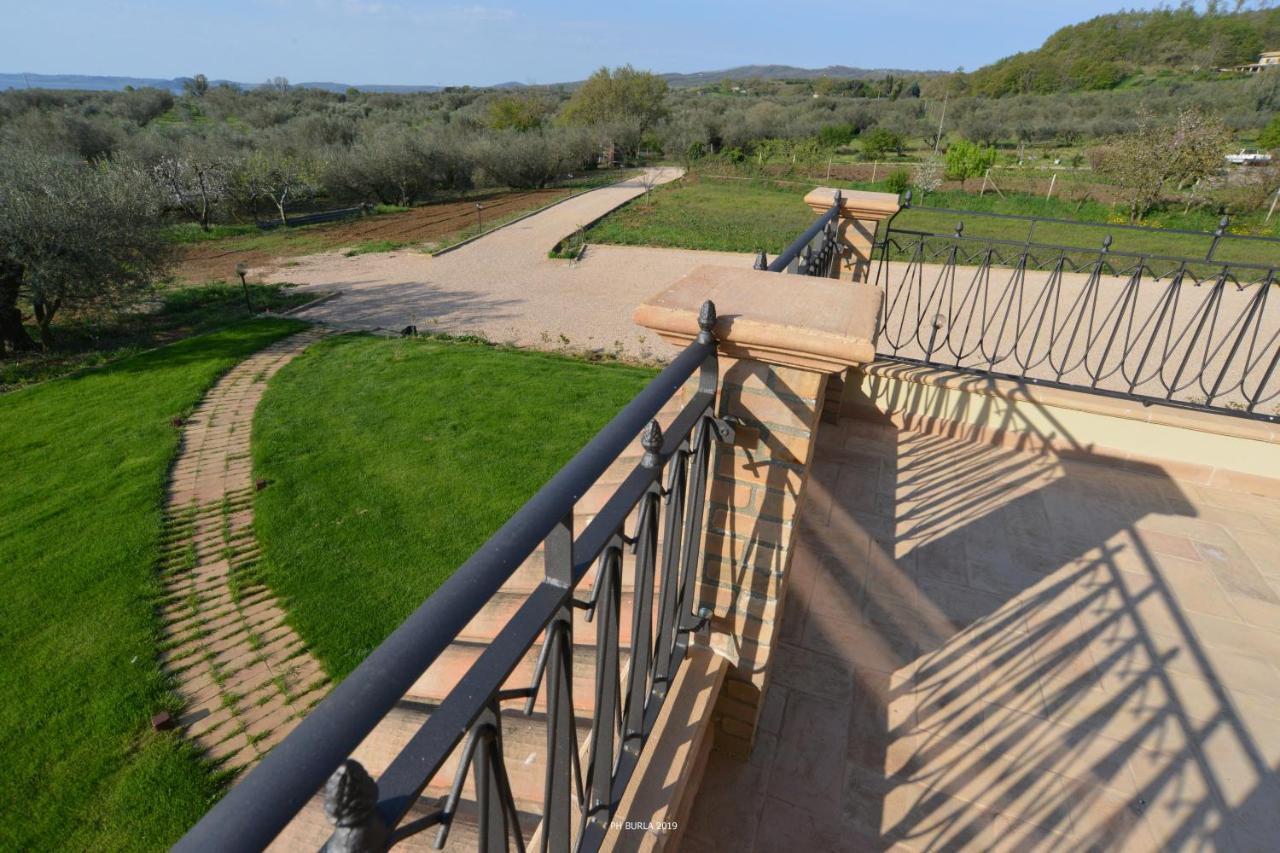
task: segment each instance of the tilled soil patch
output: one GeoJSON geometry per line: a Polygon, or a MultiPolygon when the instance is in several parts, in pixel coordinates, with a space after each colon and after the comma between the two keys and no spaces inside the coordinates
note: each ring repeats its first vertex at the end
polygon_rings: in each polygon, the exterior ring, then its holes
{"type": "Polygon", "coordinates": [[[406,212],[354,219],[343,222],[306,227],[294,232],[295,240],[287,240],[269,249],[235,245],[244,241],[237,239],[189,247],[183,254],[176,273],[181,279],[191,282],[233,279],[236,265],[243,262],[255,270],[255,277],[278,268],[284,259],[377,241],[393,241],[413,244],[432,242],[463,232],[477,223],[476,202],[483,205],[481,215],[486,222],[543,206],[568,195],[566,188],[499,193],[418,207],[406,212]]]}

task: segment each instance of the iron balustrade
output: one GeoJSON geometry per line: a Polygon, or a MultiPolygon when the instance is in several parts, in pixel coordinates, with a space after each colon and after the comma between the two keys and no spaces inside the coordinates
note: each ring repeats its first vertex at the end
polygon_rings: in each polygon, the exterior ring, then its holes
{"type": "Polygon", "coordinates": [[[1280,421],[1280,309],[1270,308],[1280,266],[1280,239],[1228,234],[1226,217],[1214,232],[1180,231],[919,207],[929,213],[998,220],[1006,232],[1010,220],[1027,222],[1026,238],[1014,239],[966,234],[964,219],[949,233],[895,227],[896,215],[888,221],[876,246],[880,258],[873,282],[886,293],[877,346],[877,357],[1131,399],[1269,421],[1280,421]],[[1168,242],[1167,235],[1203,237],[1208,250],[1201,256],[1115,250],[1111,229],[1142,233],[1146,243],[1168,242]],[[1047,225],[1061,231],[1073,226],[1108,230],[1099,246],[1037,242],[1036,232],[1047,225]],[[1266,259],[1261,263],[1223,259],[1223,249],[1230,242],[1266,259]]]}
{"type": "Polygon", "coordinates": [[[831,207],[816,219],[812,225],[770,263],[763,251],[758,254],[753,269],[821,277],[834,277],[841,255],[838,231],[842,194],[837,190],[831,207]]]}
{"type": "Polygon", "coordinates": [[[702,566],[701,541],[713,441],[733,440],[733,421],[714,415],[718,384],[714,305],[707,301],[700,312],[698,337],[533,497],[177,843],[178,851],[253,850],[265,848],[324,786],[326,813],[336,828],[325,848],[331,851],[378,851],[433,828],[438,848],[446,843],[469,775],[473,784],[480,850],[526,849],[503,753],[503,703],[522,702],[528,716],[542,691],[548,744],[540,839],[542,851],[593,851],[600,846],[695,633],[710,615],[692,608],[702,566]],[[539,546],[544,550],[545,576],[375,782],[351,753],[539,546]],[[583,768],[573,700],[573,611],[596,623],[594,703],[583,768]],[[574,534],[574,506],[592,484],[626,451],[639,433],[644,455],[582,532],[574,534]],[[622,576],[625,550],[634,554],[629,663],[621,664],[622,576]],[[427,785],[460,748],[456,777],[444,803],[426,806],[420,799],[427,785]],[[696,374],[697,389],[663,432],[655,417],[696,374]],[[542,639],[532,679],[527,687],[505,687],[514,670],[542,639]],[[585,596],[578,588],[593,565],[598,569],[585,596]]]}

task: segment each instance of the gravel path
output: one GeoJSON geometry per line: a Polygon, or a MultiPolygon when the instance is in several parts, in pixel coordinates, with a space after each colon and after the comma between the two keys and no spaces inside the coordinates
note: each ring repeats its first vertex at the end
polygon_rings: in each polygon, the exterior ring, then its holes
{"type": "MultiPolygon", "coordinates": [[[[438,257],[411,250],[349,257],[334,252],[311,256],[268,276],[268,280],[293,282],[318,291],[340,291],[342,296],[301,312],[300,317],[338,327],[399,330],[414,324],[423,332],[480,333],[491,340],[544,349],[604,350],[635,358],[667,358],[674,350],[630,320],[635,306],[700,262],[751,266],[751,255],[619,246],[590,246],[578,262],[548,259],[547,254],[559,240],[644,192],[643,182],[638,178],[586,193],[438,257]]],[[[679,168],[648,169],[661,184],[681,176],[679,168]]]]}

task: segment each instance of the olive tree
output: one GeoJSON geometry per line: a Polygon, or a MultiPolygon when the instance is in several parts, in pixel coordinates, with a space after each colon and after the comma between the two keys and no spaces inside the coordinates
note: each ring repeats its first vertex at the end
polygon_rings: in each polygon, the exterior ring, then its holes
{"type": "Polygon", "coordinates": [[[265,149],[254,152],[242,161],[234,176],[238,195],[252,202],[267,201],[275,207],[282,224],[287,224],[287,209],[290,203],[312,200],[319,191],[319,171],[315,163],[309,158],[271,149],[265,149]]]}
{"type": "Polygon", "coordinates": [[[1113,177],[1122,188],[1129,203],[1131,220],[1138,220],[1160,201],[1168,190],[1182,188],[1219,171],[1223,164],[1223,154],[1232,142],[1232,134],[1222,121],[1192,108],[1181,111],[1171,124],[1157,124],[1149,115],[1143,116],[1135,132],[1115,139],[1094,157],[1101,171],[1113,177]]]}
{"type": "Polygon", "coordinates": [[[490,134],[477,140],[472,147],[472,155],[486,178],[493,184],[522,188],[543,188],[570,170],[581,169],[594,158],[597,148],[594,139],[586,133],[567,130],[556,132],[525,132],[509,131],[490,134]]]}
{"type": "Polygon", "coordinates": [[[213,214],[228,198],[230,170],[225,158],[214,153],[189,149],[161,156],[151,168],[152,176],[168,200],[205,231],[210,230],[213,214]]]}
{"type": "Polygon", "coordinates": [[[23,309],[29,306],[38,327],[42,345],[47,349],[53,346],[52,321],[62,310],[99,311],[117,308],[146,291],[167,266],[170,247],[159,231],[163,205],[151,180],[143,170],[122,163],[90,165],[36,152],[9,150],[0,158],[0,283],[0,350],[25,351],[36,347],[23,325],[23,309]]]}

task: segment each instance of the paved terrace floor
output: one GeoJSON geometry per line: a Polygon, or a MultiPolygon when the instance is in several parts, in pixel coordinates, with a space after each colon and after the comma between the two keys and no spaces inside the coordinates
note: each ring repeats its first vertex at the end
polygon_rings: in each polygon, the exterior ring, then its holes
{"type": "Polygon", "coordinates": [[[1126,470],[1044,457],[850,420],[824,427],[812,475],[759,739],[749,763],[714,753],[685,831],[684,851],[757,851],[925,849],[1275,850],[1280,833],[1280,564],[1280,501],[1228,493],[1173,479],[1161,469],[1126,470]]]}
{"type": "MultiPolygon", "coordinates": [[[[299,314],[302,318],[345,328],[399,330],[413,324],[424,332],[479,333],[494,341],[544,349],[603,350],[635,358],[670,357],[676,351],[631,320],[635,306],[702,262],[751,267],[752,255],[639,247],[591,245],[580,262],[552,259],[546,256],[558,241],[646,191],[639,178],[585,193],[487,235],[439,258],[414,250],[347,256],[337,252],[309,256],[266,277],[271,281],[292,282],[320,292],[340,291],[342,296],[299,314]]],[[[673,168],[650,169],[658,184],[676,179],[683,171],[673,168]]]]}

